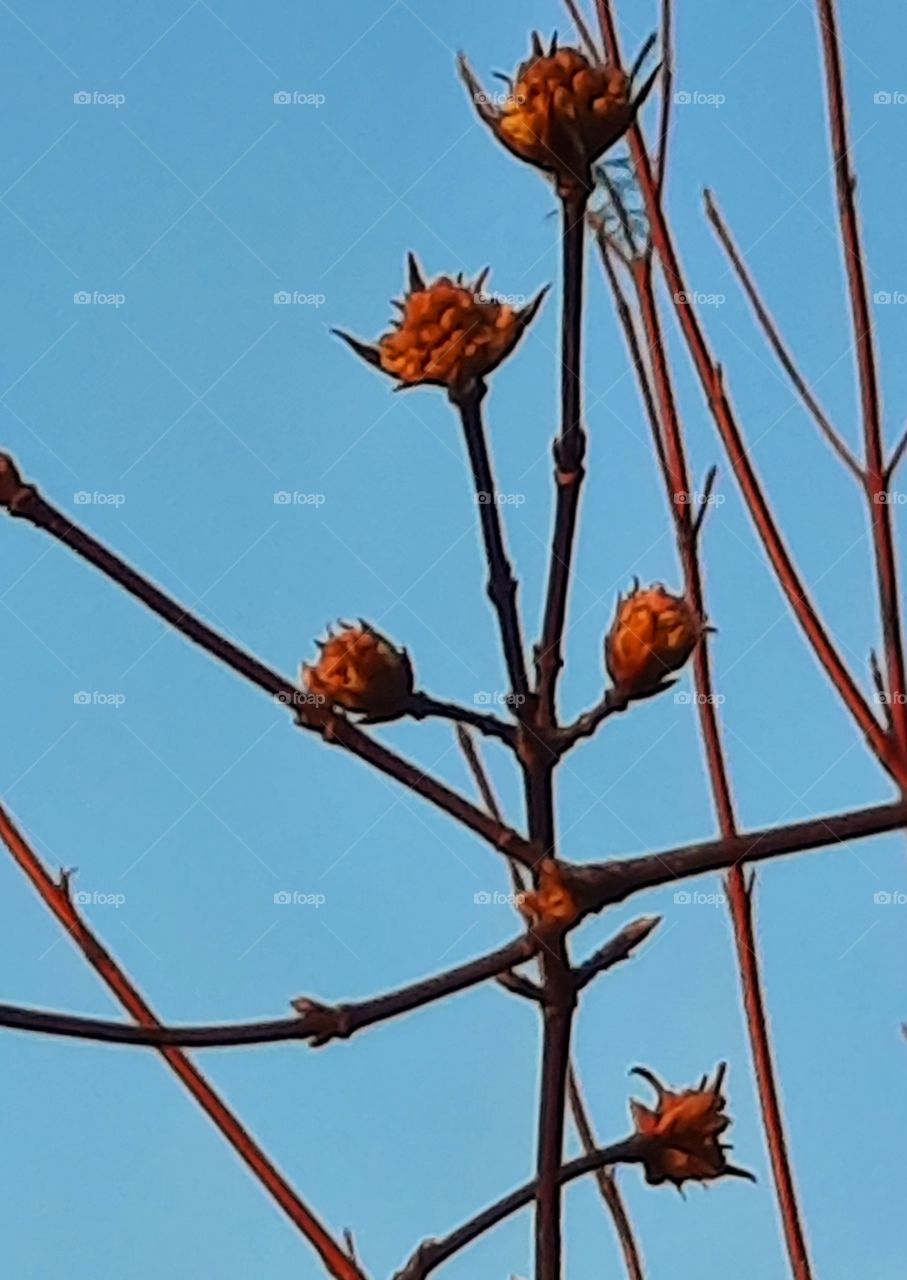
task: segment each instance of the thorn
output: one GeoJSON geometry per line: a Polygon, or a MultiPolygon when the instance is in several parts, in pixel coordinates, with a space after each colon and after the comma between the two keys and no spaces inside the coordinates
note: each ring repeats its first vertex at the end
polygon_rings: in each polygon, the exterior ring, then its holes
{"type": "MultiPolygon", "coordinates": [[[[648,56],[655,44],[657,39],[657,32],[652,32],[639,51],[631,69],[629,78],[632,83],[635,79],[645,60],[648,56]]],[[[655,74],[660,70],[661,64],[658,65],[655,74]]]]}
{"type": "Polygon", "coordinates": [[[380,352],[376,346],[366,343],[339,329],[334,328],[331,332],[340,338],[359,356],[367,363],[377,368],[381,368],[380,352]]]}
{"type": "Polygon", "coordinates": [[[556,30],[553,33],[549,50],[549,57],[553,56],[557,51],[558,46],[557,42],[558,38],[558,34],[556,30]]]}
{"type": "Polygon", "coordinates": [[[533,31],[531,41],[531,50],[533,55],[538,58],[544,57],[544,50],[539,33],[533,31]]]}
{"type": "Polygon", "coordinates": [[[630,1069],[628,1074],[634,1075],[638,1075],[649,1083],[655,1090],[660,1099],[666,1091],[666,1087],[658,1079],[648,1068],[637,1066],[630,1069]]]}
{"type": "Polygon", "coordinates": [[[425,282],[419,265],[414,253],[410,251],[407,256],[407,262],[410,292],[416,292],[425,290],[425,282]]]}

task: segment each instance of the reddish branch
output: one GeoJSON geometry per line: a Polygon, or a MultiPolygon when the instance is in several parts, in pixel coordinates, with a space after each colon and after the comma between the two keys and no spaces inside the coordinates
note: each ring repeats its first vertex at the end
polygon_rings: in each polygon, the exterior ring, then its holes
{"type": "MultiPolygon", "coordinates": [[[[305,1204],[198,1070],[178,1048],[161,1046],[160,1053],[173,1072],[227,1140],[255,1177],[313,1247],[329,1274],[337,1280],[365,1280],[361,1269],[330,1235],[309,1207],[305,1204]]],[[[72,903],[65,875],[60,884],[55,882],[5,811],[0,806],[0,836],[14,860],[29,880],[43,901],[126,1011],[144,1028],[158,1028],[161,1024],[125,973],[84,922],[72,903]]]]}
{"type": "Polygon", "coordinates": [[[513,830],[491,818],[441,782],[370,737],[342,715],[316,702],[300,688],[207,626],[46,501],[32,485],[23,484],[11,458],[0,453],[0,504],[14,517],[23,518],[65,544],[215,658],[293,710],[299,726],[319,734],[326,742],[340,745],[448,813],[503,852],[530,866],[534,860],[532,847],[513,830]]]}
{"type": "MultiPolygon", "coordinates": [[[[635,255],[629,262],[652,368],[653,392],[645,365],[638,358],[638,340],[630,311],[609,262],[607,242],[599,239],[612,287],[617,291],[618,307],[638,373],[654,439],[661,442],[659,453],[688,594],[699,616],[707,617],[689,472],[681,424],[653,284],[650,254],[635,255]]],[[[761,987],[757,939],[753,927],[751,898],[741,866],[734,866],[726,879],[748,1030],[764,1125],[782,1217],[802,1280],[808,1276],[806,1245],[787,1145],[761,987]]],[[[710,663],[708,636],[704,636],[694,655],[694,674],[700,726],[715,809],[722,837],[736,838],[737,830],[726,759],[722,743],[710,663]]]]}
{"type": "Polygon", "coordinates": [[[154,1025],[134,1026],[112,1021],[0,1004],[0,1027],[131,1046],[177,1046],[196,1049],[234,1047],[298,1040],[320,1047],[336,1039],[346,1039],[361,1030],[413,1011],[488,980],[533,957],[539,945],[531,936],[523,936],[494,952],[446,972],[387,994],[355,1003],[327,1005],[306,997],[294,1001],[297,1017],[240,1024],[186,1027],[154,1025]]]}
{"type": "Polygon", "coordinates": [[[705,199],[707,215],[725,251],[772,349],[827,442],[845,465],[863,486],[864,480],[862,468],[830,420],[798,368],[742,257],[710,191],[706,190],[705,199]]]}
{"type": "Polygon", "coordinates": [[[851,164],[840,39],[834,0],[816,0],[824,57],[829,118],[843,250],[848,283],[863,416],[865,476],[885,649],[888,689],[894,733],[903,755],[907,755],[907,694],[897,572],[882,432],[881,401],[871,313],[855,193],[856,178],[851,164]]]}
{"type": "MultiPolygon", "coordinates": [[[[688,290],[669,228],[661,208],[652,167],[640,127],[634,123],[628,135],[630,150],[645,201],[654,246],[658,254],[678,319],[706,397],[751,516],[779,582],[796,617],[826,673],[863,732],[876,755],[899,784],[907,787],[907,761],[883,728],[843,662],[815,608],[785,544],[749,457],[724,385],[721,369],[713,358],[688,290]]],[[[620,53],[611,0],[597,0],[608,60],[620,65],[620,53]]]]}

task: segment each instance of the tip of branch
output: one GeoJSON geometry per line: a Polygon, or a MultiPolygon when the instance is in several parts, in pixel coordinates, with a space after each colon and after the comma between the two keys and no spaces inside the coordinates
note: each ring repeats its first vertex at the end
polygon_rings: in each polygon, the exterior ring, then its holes
{"type": "Polygon", "coordinates": [[[15,463],[10,455],[5,453],[0,453],[0,505],[8,507],[13,500],[16,494],[23,486],[21,475],[15,463]]]}

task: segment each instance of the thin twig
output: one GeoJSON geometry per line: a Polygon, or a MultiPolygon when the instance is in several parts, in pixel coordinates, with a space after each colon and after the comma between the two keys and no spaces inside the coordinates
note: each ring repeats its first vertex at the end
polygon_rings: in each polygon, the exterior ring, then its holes
{"type": "Polygon", "coordinates": [[[856,178],[851,162],[841,48],[834,0],[817,0],[816,8],[820,26],[825,70],[829,123],[835,172],[842,245],[848,284],[861,397],[864,438],[865,485],[872,536],[891,712],[895,739],[903,756],[907,757],[907,690],[899,587],[883,440],[880,384],[866,277],[867,273],[856,202],[856,178]]]}
{"type": "Polygon", "coordinates": [[[14,517],[23,518],[65,544],[215,658],[295,712],[299,727],[318,733],[326,742],[340,745],[426,799],[480,835],[500,851],[531,867],[537,857],[531,846],[514,831],[489,817],[439,781],[363,732],[347,718],[304,694],[300,688],[207,626],[47,502],[32,485],[23,485],[11,458],[0,453],[0,504],[14,517]]]}
{"type": "Polygon", "coordinates": [[[594,62],[598,63],[602,61],[601,51],[597,46],[587,23],[580,10],[577,0],[564,0],[567,10],[588,53],[594,62]]]}
{"type": "Polygon", "coordinates": [[[480,712],[468,707],[434,698],[423,692],[416,691],[410,696],[405,713],[414,719],[436,718],[445,719],[460,725],[468,725],[486,736],[495,738],[511,746],[515,745],[516,735],[515,726],[502,720],[490,713],[480,712]]]}
{"type": "Polygon", "coordinates": [[[554,450],[557,493],[553,537],[542,636],[537,654],[538,688],[542,721],[549,726],[556,724],[556,685],[563,662],[562,646],[580,494],[584,473],[583,462],[586,446],[585,432],[582,423],[582,383],[581,360],[585,224],[588,193],[579,189],[562,197],[563,300],[561,358],[561,429],[554,450]]]}
{"type": "Polygon", "coordinates": [[[113,1021],[0,1004],[0,1025],[11,1029],[132,1046],[176,1046],[195,1049],[237,1047],[304,1039],[317,1048],[336,1039],[345,1039],[363,1029],[413,1011],[489,979],[532,957],[539,946],[531,936],[524,936],[494,952],[446,972],[385,995],[355,1003],[327,1005],[303,996],[293,1002],[299,1016],[276,1020],[206,1026],[133,1026],[113,1021]]]}
{"type": "Polygon", "coordinates": [[[473,478],[488,566],[487,592],[497,614],[515,711],[519,718],[524,711],[530,691],[526,667],[523,640],[517,605],[518,586],[505,548],[498,492],[488,449],[481,405],[487,389],[483,382],[473,382],[468,389],[452,399],[461,417],[473,478]]]}
{"type": "Polygon", "coordinates": [[[616,935],[601,946],[584,962],[574,969],[573,978],[577,991],[581,991],[598,976],[630,958],[638,947],[648,938],[661,923],[662,916],[645,916],[629,923],[616,935]]]}
{"type": "MultiPolygon", "coordinates": [[[[488,775],[476,745],[468,731],[461,725],[457,725],[456,730],[459,745],[469,768],[474,778],[485,807],[495,820],[502,823],[504,819],[488,775]]],[[[521,867],[514,859],[507,859],[513,891],[516,898],[527,890],[528,885],[521,867]]]]}
{"type": "Polygon", "coordinates": [[[890,486],[892,480],[895,472],[907,448],[907,428],[906,426],[898,442],[893,451],[886,469],[886,480],[890,486]]]}
{"type": "MultiPolygon", "coordinates": [[[[614,1175],[607,1166],[600,1166],[595,1172],[597,1183],[603,1199],[612,1218],[625,1261],[629,1280],[645,1280],[641,1252],[621,1194],[614,1175]]],[[[568,1081],[568,1096],[573,1119],[585,1153],[590,1154],[598,1149],[590,1118],[583,1097],[575,1067],[571,1066],[568,1081]]]]}
{"type": "MultiPolygon", "coordinates": [[[[253,1175],[300,1231],[316,1252],[328,1273],[337,1280],[365,1280],[363,1273],[302,1200],[192,1062],[176,1047],[161,1047],[160,1052],[166,1063],[241,1158],[253,1175]]],[[[0,806],[0,838],[45,904],[129,1015],[142,1027],[150,1030],[161,1026],[156,1016],[125,973],[76,911],[68,890],[68,877],[64,876],[60,884],[56,883],[4,809],[0,806]]]]}
{"type": "Polygon", "coordinates": [[[766,338],[826,441],[863,487],[864,477],[862,468],[830,420],[797,367],[777,325],[759,293],[753,278],[711,192],[706,189],[704,198],[707,215],[761,326],[766,338]]]}
{"type": "Polygon", "coordinates": [[[669,145],[674,76],[674,21],[672,0],[662,0],[661,15],[662,68],[661,83],[661,107],[659,129],[659,138],[656,169],[658,199],[662,199],[668,168],[668,149],[669,145]]]}
{"type": "MultiPolygon", "coordinates": [[[[445,1237],[425,1242],[414,1254],[404,1268],[395,1275],[394,1280],[424,1280],[442,1264],[506,1218],[530,1204],[537,1195],[537,1181],[531,1181],[506,1196],[445,1237]]],[[[639,1136],[635,1136],[566,1163],[557,1170],[558,1187],[605,1166],[626,1163],[641,1163],[646,1153],[648,1140],[639,1136]]]]}

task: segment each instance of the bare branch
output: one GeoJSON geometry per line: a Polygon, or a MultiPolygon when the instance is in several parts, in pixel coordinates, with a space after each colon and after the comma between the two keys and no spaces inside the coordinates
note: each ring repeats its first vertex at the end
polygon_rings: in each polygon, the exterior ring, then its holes
{"type": "Polygon", "coordinates": [[[417,691],[411,695],[405,713],[414,719],[436,718],[445,719],[460,725],[468,725],[486,736],[495,738],[513,747],[516,740],[515,726],[502,720],[490,713],[485,713],[453,703],[436,699],[425,693],[417,691]]]}
{"type": "Polygon", "coordinates": [[[602,55],[580,10],[577,0],[564,0],[565,6],[576,28],[582,42],[587,52],[594,62],[598,63],[602,62],[602,55]]]}
{"type": "MultiPolygon", "coordinates": [[[[532,1203],[537,1193],[537,1181],[532,1181],[506,1196],[445,1237],[425,1242],[414,1254],[404,1268],[394,1276],[394,1280],[424,1280],[441,1265],[480,1236],[514,1213],[532,1203]]],[[[649,1142],[644,1138],[635,1136],[564,1164],[557,1172],[557,1185],[561,1186],[600,1168],[621,1163],[642,1163],[649,1142]]]]}
{"type": "Polygon", "coordinates": [[[342,715],[307,698],[297,686],[227,640],[173,600],[46,501],[33,486],[23,484],[10,457],[0,454],[0,504],[14,517],[23,518],[66,545],[208,653],[294,711],[299,726],[319,734],[326,742],[340,745],[426,799],[480,835],[499,850],[530,866],[534,863],[533,848],[515,832],[492,819],[440,782],[369,736],[342,715]]]}
{"type": "Polygon", "coordinates": [[[829,445],[862,486],[864,482],[863,470],[819,403],[797,366],[775,322],[763,300],[711,192],[707,189],[704,194],[707,215],[761,326],[766,338],[797,392],[829,445]]]}
{"type": "Polygon", "coordinates": [[[11,1029],[132,1046],[177,1046],[194,1049],[236,1047],[297,1040],[310,1042],[313,1047],[320,1047],[335,1039],[347,1039],[358,1031],[409,1012],[483,982],[532,957],[539,947],[532,936],[523,936],[501,949],[449,971],[385,995],[355,1003],[331,1006],[303,997],[293,1001],[298,1017],[249,1023],[186,1027],[164,1026],[133,1026],[117,1022],[0,1004],[0,1025],[11,1029]]]}
{"type": "Polygon", "coordinates": [[[515,700],[514,710],[518,717],[525,712],[530,690],[526,668],[522,632],[517,607],[517,583],[505,548],[498,492],[488,449],[481,405],[487,389],[483,382],[473,382],[468,390],[451,397],[460,414],[470,461],[488,565],[487,591],[497,615],[512,694],[515,700]]]}

